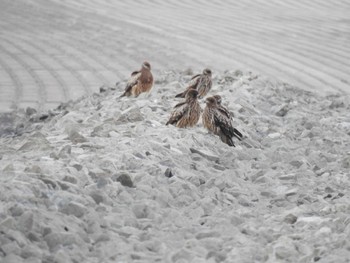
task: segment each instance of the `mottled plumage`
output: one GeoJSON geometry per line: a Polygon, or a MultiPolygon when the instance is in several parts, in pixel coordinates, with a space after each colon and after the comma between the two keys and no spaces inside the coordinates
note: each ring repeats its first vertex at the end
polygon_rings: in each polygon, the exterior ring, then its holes
{"type": "Polygon", "coordinates": [[[217,103],[218,110],[223,114],[232,120],[232,119],[234,116],[235,115],[231,112],[221,104],[222,100],[221,96],[219,95],[215,95],[212,97],[214,97],[217,103]]]}
{"type": "Polygon", "coordinates": [[[203,123],[204,127],[208,129],[211,132],[219,136],[222,141],[230,146],[235,146],[232,137],[234,136],[240,140],[242,139],[242,134],[236,129],[232,126],[232,122],[231,117],[227,112],[228,112],[224,107],[225,111],[220,110],[219,106],[215,97],[210,97],[206,99],[206,106],[203,113],[202,118],[203,123]]]}
{"type": "Polygon", "coordinates": [[[168,121],[165,125],[171,124],[176,126],[177,127],[181,128],[192,127],[196,125],[200,117],[201,112],[201,108],[198,102],[197,95],[198,97],[198,93],[196,90],[192,89],[187,92],[185,101],[182,102],[177,104],[174,108],[168,121]]]}
{"type": "Polygon", "coordinates": [[[176,95],[175,97],[178,97],[185,98],[186,95],[188,91],[192,89],[196,89],[198,92],[198,98],[202,98],[205,97],[210,90],[212,86],[212,74],[210,69],[204,69],[202,74],[200,74],[193,76],[185,91],[176,95]]]}
{"type": "Polygon", "coordinates": [[[153,76],[150,70],[151,70],[151,65],[147,62],[143,62],[141,70],[132,72],[130,79],[128,81],[124,92],[120,97],[129,96],[133,96],[138,97],[141,93],[150,91],[153,85],[153,76]]]}

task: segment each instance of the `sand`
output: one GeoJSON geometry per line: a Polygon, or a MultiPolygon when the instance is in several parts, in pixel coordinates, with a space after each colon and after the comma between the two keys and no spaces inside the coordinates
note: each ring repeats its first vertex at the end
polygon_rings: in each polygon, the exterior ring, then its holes
{"type": "Polygon", "coordinates": [[[326,1],[274,1],[264,2],[259,0],[235,1],[150,1],[146,4],[142,1],[109,1],[105,0],[83,1],[39,0],[33,1],[19,0],[15,1],[3,0],[0,4],[1,30],[0,43],[0,111],[7,111],[12,108],[28,106],[45,109],[53,108],[63,101],[67,101],[98,90],[101,83],[110,86],[125,79],[132,71],[138,69],[144,60],[150,61],[156,74],[171,70],[183,71],[189,68],[197,71],[209,66],[215,72],[240,69],[280,80],[310,91],[315,91],[325,94],[329,92],[349,92],[350,53],[349,24],[348,14],[350,10],[350,2],[338,0],[326,1]]]}

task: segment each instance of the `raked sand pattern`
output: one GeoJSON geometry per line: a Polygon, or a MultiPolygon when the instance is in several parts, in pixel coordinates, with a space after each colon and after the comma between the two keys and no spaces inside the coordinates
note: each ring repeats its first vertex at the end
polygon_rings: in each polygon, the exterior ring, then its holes
{"type": "Polygon", "coordinates": [[[212,68],[213,73],[237,69],[246,70],[281,80],[306,90],[312,90],[320,93],[349,91],[350,53],[350,2],[343,0],[324,1],[320,0],[309,0],[264,1],[258,0],[236,1],[202,0],[186,1],[182,0],[120,1],[96,0],[92,1],[32,0],[2,0],[0,4],[0,111],[5,111],[11,108],[29,106],[49,109],[63,101],[77,98],[84,94],[90,94],[103,84],[110,85],[127,77],[132,69],[137,68],[143,60],[150,60],[156,74],[164,70],[183,70],[189,68],[199,71],[206,67],[212,68]]]}
{"type": "Polygon", "coordinates": [[[181,129],[165,124],[175,103],[174,98],[191,76],[170,72],[158,75],[157,85],[149,96],[142,94],[139,98],[119,98],[125,83],[118,86],[117,90],[101,89],[102,93],[96,93],[73,103],[63,104],[48,115],[31,111],[14,113],[16,132],[22,136],[0,138],[0,262],[7,263],[129,262],[244,262],[301,262],[344,263],[350,260],[350,111],[350,97],[342,95],[323,96],[249,74],[237,71],[216,75],[211,93],[223,96],[223,102],[235,115],[235,126],[247,137],[241,142],[236,142],[237,147],[229,147],[216,136],[209,134],[200,123],[192,129],[181,129]]]}

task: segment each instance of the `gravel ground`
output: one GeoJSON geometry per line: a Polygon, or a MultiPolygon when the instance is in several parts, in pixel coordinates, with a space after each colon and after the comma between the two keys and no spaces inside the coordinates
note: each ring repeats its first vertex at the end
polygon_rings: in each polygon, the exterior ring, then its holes
{"type": "Polygon", "coordinates": [[[191,75],[170,71],[159,74],[152,92],[137,98],[118,98],[124,87],[124,82],[112,88],[104,87],[101,91],[72,102],[65,103],[47,112],[37,112],[30,108],[12,113],[0,139],[0,262],[65,262],[314,262],[348,262],[350,255],[350,139],[350,98],[340,93],[323,96],[247,72],[231,71],[214,74],[214,85],[209,95],[220,94],[224,103],[235,115],[234,124],[245,136],[244,140],[236,143],[237,147],[229,147],[216,136],[209,134],[200,123],[192,129],[180,129],[165,125],[172,108],[178,101],[173,96],[183,89],[191,75]]]}

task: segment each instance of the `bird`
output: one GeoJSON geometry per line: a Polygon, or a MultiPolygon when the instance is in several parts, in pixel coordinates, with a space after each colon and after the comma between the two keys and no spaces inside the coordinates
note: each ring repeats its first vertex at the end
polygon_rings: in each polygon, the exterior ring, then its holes
{"type": "Polygon", "coordinates": [[[127,82],[126,87],[124,93],[119,97],[129,96],[127,97],[132,96],[136,97],[140,95],[140,94],[144,92],[148,92],[152,89],[153,83],[153,76],[151,72],[151,66],[149,62],[145,61],[142,65],[141,69],[139,71],[135,71],[131,73],[131,76],[127,82]]]}
{"type": "Polygon", "coordinates": [[[185,91],[176,95],[175,98],[185,98],[187,92],[192,89],[196,89],[197,90],[199,94],[198,98],[202,98],[205,97],[210,90],[212,86],[212,73],[210,69],[207,68],[203,70],[202,74],[198,74],[192,77],[190,82],[189,82],[188,86],[185,91]]]}
{"type": "Polygon", "coordinates": [[[226,111],[222,111],[219,106],[215,97],[208,97],[206,100],[206,106],[203,112],[202,119],[203,124],[205,128],[206,128],[211,132],[219,136],[222,141],[230,146],[235,146],[234,142],[233,142],[232,138],[235,137],[239,140],[242,140],[243,134],[236,129],[232,125],[232,119],[230,115],[227,115],[228,110],[221,105],[226,111]]]}
{"type": "Polygon", "coordinates": [[[198,96],[198,91],[194,89],[191,89],[187,92],[186,96],[185,101],[179,103],[175,105],[169,119],[166,124],[167,125],[171,124],[179,128],[183,128],[192,127],[196,125],[200,118],[200,117],[202,110],[200,106],[197,98],[198,96]]]}

